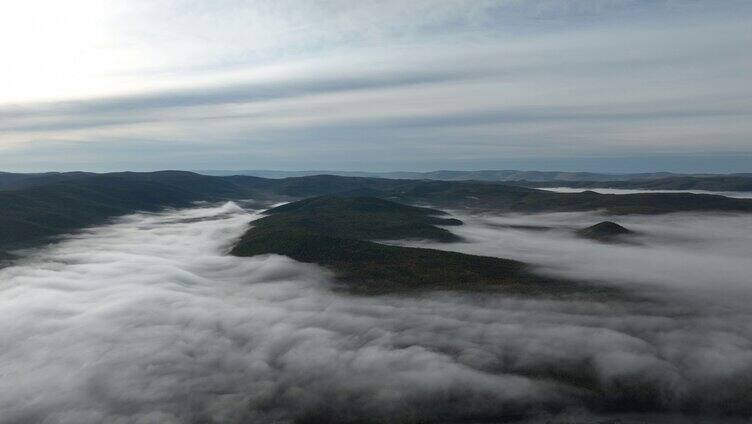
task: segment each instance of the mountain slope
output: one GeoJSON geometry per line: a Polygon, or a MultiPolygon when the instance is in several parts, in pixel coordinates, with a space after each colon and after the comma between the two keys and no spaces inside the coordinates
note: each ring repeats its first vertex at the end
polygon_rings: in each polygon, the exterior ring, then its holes
{"type": "Polygon", "coordinates": [[[422,238],[444,242],[457,241],[457,237],[436,225],[461,225],[461,221],[436,217],[444,212],[423,208],[417,208],[376,198],[343,198],[329,196],[303,200],[269,210],[266,217],[253,222],[251,227],[236,244],[231,253],[237,256],[253,256],[263,254],[281,254],[302,262],[315,263],[333,270],[339,280],[350,284],[351,288],[368,292],[378,292],[411,289],[466,289],[490,286],[520,289],[531,291],[561,288],[560,284],[531,274],[524,263],[506,259],[476,256],[436,250],[383,245],[370,240],[377,239],[401,239],[422,238]]]}
{"type": "Polygon", "coordinates": [[[108,218],[138,211],[153,211],[160,208],[186,206],[197,200],[218,200],[226,198],[242,198],[253,194],[250,181],[240,184],[190,173],[165,171],[154,173],[125,173],[83,176],[24,189],[0,191],[0,247],[6,248],[25,245],[49,237],[103,222],[108,218]]]}
{"type": "Polygon", "coordinates": [[[13,190],[45,185],[53,183],[74,180],[86,176],[97,175],[92,173],[80,172],[70,172],[64,173],[56,172],[27,174],[21,173],[14,173],[0,172],[0,190],[13,190]]]}
{"type": "Polygon", "coordinates": [[[303,200],[287,204],[268,211],[269,216],[254,222],[254,234],[280,231],[280,229],[302,231],[344,239],[386,240],[395,239],[425,239],[444,242],[459,241],[458,237],[447,230],[436,226],[451,226],[463,224],[459,220],[440,217],[444,212],[432,209],[409,206],[373,197],[350,197],[322,196],[303,200]]]}

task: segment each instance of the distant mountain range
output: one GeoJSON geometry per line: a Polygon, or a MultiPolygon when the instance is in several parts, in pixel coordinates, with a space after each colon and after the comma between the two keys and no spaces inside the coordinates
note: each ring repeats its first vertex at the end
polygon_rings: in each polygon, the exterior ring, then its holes
{"type": "Polygon", "coordinates": [[[83,176],[92,175],[98,175],[94,173],[82,172],[57,172],[35,173],[18,173],[0,172],[0,190],[24,188],[67,180],[71,180],[79,178],[83,176]]]}
{"type": "Polygon", "coordinates": [[[517,181],[513,183],[529,187],[560,187],[581,188],[585,189],[592,188],[630,189],[645,190],[693,190],[716,191],[752,191],[752,174],[734,174],[732,175],[706,176],[674,176],[652,179],[621,181],[587,181],[583,180],[573,181],[517,181]]]}
{"type": "MultiPolygon", "coordinates": [[[[347,177],[420,180],[505,182],[530,187],[612,188],[624,189],[669,190],[748,191],[752,191],[752,173],[718,174],[676,174],[667,172],[620,174],[612,174],[581,172],[495,170],[465,171],[399,172],[315,171],[244,170],[240,171],[218,170],[196,171],[196,173],[209,176],[251,176],[269,179],[278,179],[324,175],[331,175],[347,177]]],[[[94,173],[82,172],[14,173],[0,172],[0,190],[32,187],[54,182],[74,180],[84,176],[103,175],[94,173]]]]}
{"type": "MultiPolygon", "coordinates": [[[[455,181],[463,180],[492,181],[561,182],[575,181],[580,182],[640,181],[645,180],[653,180],[671,177],[687,177],[708,178],[725,176],[721,174],[676,174],[668,172],[616,174],[580,172],[544,171],[495,170],[461,171],[442,170],[429,172],[370,172],[321,170],[301,171],[255,170],[240,170],[236,171],[224,170],[204,170],[195,172],[205,175],[218,176],[241,175],[254,176],[266,178],[278,178],[299,177],[317,175],[331,175],[357,177],[400,179],[421,179],[455,181]]],[[[728,174],[734,176],[752,178],[752,173],[746,174],[728,174]]]]}
{"type": "Polygon", "coordinates": [[[0,174],[0,251],[37,243],[51,237],[104,222],[109,218],[137,211],[152,211],[160,208],[189,206],[192,202],[252,199],[269,202],[287,201],[332,194],[345,197],[368,196],[411,204],[429,204],[445,208],[505,212],[534,212],[602,210],[617,214],[640,213],[646,214],[685,211],[709,211],[752,212],[752,200],[720,196],[677,193],[647,193],[624,195],[608,195],[587,191],[580,193],[561,193],[495,182],[477,181],[451,181],[350,177],[326,175],[273,179],[250,176],[209,176],[183,171],[160,171],[147,173],[125,172],[102,174],[82,173],[0,174]]]}

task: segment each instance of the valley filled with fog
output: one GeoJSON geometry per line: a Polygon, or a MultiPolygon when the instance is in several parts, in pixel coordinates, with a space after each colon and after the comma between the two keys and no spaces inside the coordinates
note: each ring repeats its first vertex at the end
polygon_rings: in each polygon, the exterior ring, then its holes
{"type": "Polygon", "coordinates": [[[250,222],[261,215],[231,203],[124,216],[107,225],[87,229],[49,246],[24,252],[13,265],[0,270],[0,340],[4,347],[0,352],[0,423],[201,422],[335,422],[377,419],[386,422],[516,420],[539,422],[575,422],[619,416],[625,422],[686,422],[687,413],[699,422],[741,422],[752,413],[752,219],[749,215],[679,214],[608,217],[594,213],[507,214],[503,215],[452,213],[466,223],[450,229],[464,241],[448,244],[413,242],[403,244],[523,260],[545,274],[618,289],[615,295],[526,296],[489,292],[420,292],[366,296],[347,293],[325,269],[272,254],[244,259],[226,254],[250,222]],[[577,237],[573,231],[609,218],[636,232],[623,243],[605,244],[577,237]]]}
{"type": "Polygon", "coordinates": [[[70,0],[4,0],[0,12],[0,152],[0,424],[752,424],[752,71],[752,0],[70,0]]]}

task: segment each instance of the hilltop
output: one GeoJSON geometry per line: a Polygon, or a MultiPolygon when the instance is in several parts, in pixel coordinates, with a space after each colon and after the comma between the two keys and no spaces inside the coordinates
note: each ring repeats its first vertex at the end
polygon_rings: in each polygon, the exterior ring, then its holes
{"type": "Polygon", "coordinates": [[[631,234],[634,234],[634,232],[612,221],[604,221],[592,226],[578,230],[577,234],[581,237],[587,238],[603,242],[611,242],[616,240],[620,236],[631,234]]]}

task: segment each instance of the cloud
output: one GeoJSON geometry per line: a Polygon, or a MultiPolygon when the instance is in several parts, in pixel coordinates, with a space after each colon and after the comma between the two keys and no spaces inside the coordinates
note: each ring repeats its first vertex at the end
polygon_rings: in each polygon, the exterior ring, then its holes
{"type": "MultiPolygon", "coordinates": [[[[451,166],[449,156],[468,163],[529,157],[658,154],[680,150],[690,155],[748,152],[750,102],[749,77],[737,70],[750,67],[750,55],[741,54],[752,38],[746,17],[751,12],[745,2],[700,2],[584,1],[567,3],[540,1],[479,2],[384,2],[363,5],[346,2],[253,2],[225,2],[220,6],[201,2],[133,3],[112,8],[114,15],[101,21],[112,22],[113,34],[92,37],[114,43],[105,52],[136,50],[138,61],[126,54],[97,62],[135,64],[105,72],[86,61],[99,74],[89,75],[86,67],[76,68],[74,60],[60,61],[73,68],[67,73],[80,78],[65,95],[11,97],[0,101],[0,147],[7,157],[23,150],[28,160],[49,151],[46,143],[63,143],[83,156],[96,143],[104,150],[122,139],[177,147],[202,142],[217,151],[237,149],[247,158],[244,167],[304,167],[312,160],[336,169],[345,162],[329,153],[347,149],[342,156],[363,161],[392,159],[384,152],[358,151],[359,143],[380,143],[403,157],[430,158],[431,167],[451,166]],[[275,158],[285,154],[288,164],[275,158]],[[88,80],[93,87],[80,88],[88,80]]],[[[53,69],[47,64],[23,72],[1,92],[32,91],[60,80],[45,73],[34,83],[38,70],[53,69]]],[[[191,163],[176,156],[161,155],[161,162],[178,169],[191,163]]],[[[227,167],[228,159],[214,156],[203,168],[227,167]]],[[[102,46],[84,54],[72,51],[70,57],[96,57],[102,46]]],[[[16,169],[19,160],[0,158],[0,166],[16,169]]],[[[115,165],[104,155],[96,160],[104,168],[115,165]]],[[[57,169],[80,166],[68,157],[57,169]]]]}
{"type": "Polygon", "coordinates": [[[602,280],[627,290],[647,288],[640,303],[631,298],[528,298],[466,293],[447,293],[362,297],[336,291],[327,271],[274,255],[248,258],[226,256],[229,247],[255,215],[230,204],[128,216],[112,224],[83,231],[46,248],[28,251],[22,261],[0,271],[0,311],[7,319],[0,324],[0,412],[0,423],[47,422],[328,422],[367,418],[390,422],[402,419],[444,422],[526,417],[543,422],[557,416],[596,420],[626,411],[654,411],[635,422],[668,420],[660,411],[751,414],[748,381],[752,381],[752,332],[744,278],[750,236],[745,218],[726,216],[633,217],[622,223],[646,234],[644,247],[603,246],[573,239],[566,229],[537,233],[501,229],[498,224],[525,222],[580,226],[593,218],[587,215],[469,218],[462,234],[474,241],[451,248],[527,259],[561,275],[602,280]],[[700,300],[693,293],[710,294],[700,300]]]}

